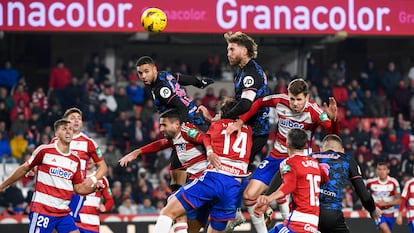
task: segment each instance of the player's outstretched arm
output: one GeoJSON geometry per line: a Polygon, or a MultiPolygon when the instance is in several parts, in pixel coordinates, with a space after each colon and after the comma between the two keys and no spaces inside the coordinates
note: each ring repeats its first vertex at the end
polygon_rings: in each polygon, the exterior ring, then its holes
{"type": "Polygon", "coordinates": [[[205,120],[211,123],[212,121],[213,123],[213,117],[205,106],[201,105],[197,107],[197,112],[201,114],[205,120]]]}
{"type": "Polygon", "coordinates": [[[0,192],[3,192],[8,186],[17,181],[21,178],[28,172],[31,170],[31,169],[27,163],[24,163],[18,167],[9,177],[0,184],[0,192]]]}
{"type": "Polygon", "coordinates": [[[237,121],[232,124],[227,127],[226,132],[226,133],[230,135],[231,134],[237,131],[238,133],[240,132],[242,127],[244,123],[242,120],[238,119],[237,121]]]}
{"type": "Polygon", "coordinates": [[[119,163],[121,167],[125,167],[129,164],[128,163],[134,160],[139,156],[143,153],[142,152],[141,148],[137,148],[139,149],[136,149],[126,155],[119,160],[119,163]]]}

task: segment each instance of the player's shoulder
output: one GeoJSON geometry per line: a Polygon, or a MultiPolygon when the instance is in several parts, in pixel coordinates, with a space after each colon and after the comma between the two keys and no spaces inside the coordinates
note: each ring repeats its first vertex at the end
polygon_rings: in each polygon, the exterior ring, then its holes
{"type": "Polygon", "coordinates": [[[314,100],[309,99],[310,100],[307,102],[305,107],[305,111],[312,112],[319,114],[322,114],[324,111],[320,105],[313,101],[314,100]]]}
{"type": "Polygon", "coordinates": [[[388,179],[388,181],[393,183],[397,186],[399,186],[399,182],[396,178],[389,176],[388,179]]]}
{"type": "Polygon", "coordinates": [[[202,132],[198,127],[193,124],[186,122],[181,125],[181,132],[184,137],[187,136],[194,138],[200,133],[202,132]]]}
{"type": "Polygon", "coordinates": [[[378,181],[378,177],[374,177],[366,179],[366,182],[367,184],[372,183],[378,183],[379,179],[378,181]]]}
{"type": "Polygon", "coordinates": [[[263,97],[263,101],[268,101],[274,99],[276,99],[282,101],[289,101],[289,96],[286,94],[282,93],[280,94],[276,94],[268,95],[263,97]]]}

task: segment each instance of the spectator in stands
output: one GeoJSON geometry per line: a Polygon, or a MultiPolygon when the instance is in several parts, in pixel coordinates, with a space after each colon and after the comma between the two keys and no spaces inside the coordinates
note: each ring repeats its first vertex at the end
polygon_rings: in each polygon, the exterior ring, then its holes
{"type": "Polygon", "coordinates": [[[398,113],[402,113],[405,118],[408,118],[410,115],[410,100],[412,96],[411,90],[408,88],[404,80],[400,80],[397,86],[393,92],[393,110],[394,114],[398,113]]]}
{"type": "Polygon", "coordinates": [[[12,97],[14,101],[14,103],[18,103],[22,100],[23,101],[25,105],[29,105],[29,104],[31,101],[30,95],[29,95],[26,84],[24,82],[20,82],[16,87],[12,95],[12,97]]]}
{"type": "Polygon", "coordinates": [[[12,137],[10,141],[10,145],[11,149],[12,157],[16,159],[16,161],[21,161],[28,147],[28,140],[25,139],[24,134],[22,131],[18,131],[15,136],[12,137]]]}
{"type": "Polygon", "coordinates": [[[374,61],[370,60],[371,61],[368,61],[366,70],[362,71],[360,76],[360,80],[361,84],[363,90],[370,90],[373,96],[374,94],[374,97],[377,93],[380,85],[380,76],[375,66],[375,65],[374,61]]]}
{"type": "Polygon", "coordinates": [[[286,83],[289,83],[291,81],[292,77],[292,76],[288,70],[286,64],[281,64],[276,72],[275,76],[278,82],[279,82],[280,79],[284,79],[286,83]]]}
{"type": "Polygon", "coordinates": [[[29,144],[33,144],[36,145],[40,143],[40,140],[41,132],[43,132],[44,128],[43,122],[39,120],[40,116],[40,112],[36,109],[32,114],[31,117],[28,122],[28,127],[26,131],[26,136],[29,142],[29,144]]]}
{"type": "MultiPolygon", "coordinates": [[[[309,95],[310,99],[311,99],[316,103],[321,106],[323,105],[322,100],[318,92],[318,87],[315,85],[311,85],[310,87],[310,91],[309,95]]],[[[287,92],[286,93],[287,95],[287,92]]]]}
{"type": "Polygon", "coordinates": [[[403,152],[402,156],[402,160],[404,160],[408,159],[408,158],[410,154],[414,154],[414,141],[410,141],[408,147],[408,149],[404,152],[403,152]]]}
{"type": "Polygon", "coordinates": [[[402,180],[402,172],[400,160],[396,157],[391,157],[389,161],[389,171],[390,169],[389,175],[395,178],[399,181],[402,180]]]}
{"type": "Polygon", "coordinates": [[[7,93],[9,93],[7,89],[4,87],[0,87],[0,100],[4,101],[4,102],[6,106],[6,110],[8,111],[12,111],[11,110],[15,105],[15,103],[12,97],[7,93]]]}
{"type": "Polygon", "coordinates": [[[110,212],[114,213],[118,213],[118,209],[120,205],[121,206],[123,201],[122,190],[122,183],[119,181],[114,181],[111,190],[112,190],[112,194],[114,201],[114,206],[110,212]]]}
{"type": "Polygon", "coordinates": [[[351,93],[348,100],[346,101],[346,105],[347,109],[351,111],[351,116],[354,117],[362,117],[363,115],[363,111],[364,107],[363,103],[359,98],[356,91],[351,91],[351,93]]]}
{"type": "Polygon", "coordinates": [[[364,106],[363,115],[367,117],[379,117],[378,104],[377,100],[376,99],[372,94],[371,90],[368,89],[364,91],[364,94],[361,100],[364,106]]]}
{"type": "Polygon", "coordinates": [[[287,85],[288,85],[287,81],[288,80],[283,77],[277,79],[277,83],[274,88],[273,91],[273,93],[278,94],[288,94],[287,85]]]}
{"type": "MultiPolygon", "coordinates": [[[[329,68],[327,72],[327,76],[329,80],[329,82],[333,84],[344,83],[345,81],[345,75],[344,70],[342,70],[340,69],[337,61],[333,61],[331,64],[331,67],[329,68]]],[[[335,98],[336,100],[336,97],[335,98]]]]}
{"type": "Polygon", "coordinates": [[[123,153],[131,147],[131,139],[134,132],[133,131],[133,126],[131,122],[128,118],[126,112],[125,112],[120,111],[118,115],[113,124],[113,140],[116,145],[121,151],[123,153]]]}
{"type": "Polygon", "coordinates": [[[101,60],[98,54],[97,53],[93,53],[95,54],[92,54],[91,60],[86,66],[85,71],[90,79],[90,77],[94,78],[98,85],[99,85],[105,81],[106,77],[110,72],[110,71],[101,60]]]}
{"type": "Polygon", "coordinates": [[[357,126],[351,133],[351,137],[352,137],[354,142],[358,143],[358,145],[364,145],[368,146],[370,141],[370,136],[368,132],[363,129],[363,126],[360,120],[357,124],[357,126]]]}
{"type": "Polygon", "coordinates": [[[32,94],[32,106],[33,108],[37,108],[43,112],[45,112],[49,107],[49,101],[46,95],[45,94],[43,87],[37,87],[33,93],[32,94]]]}
{"type": "Polygon", "coordinates": [[[75,107],[82,110],[85,109],[85,104],[87,96],[86,90],[85,86],[80,83],[78,78],[75,76],[73,76],[69,85],[66,86],[64,90],[65,94],[65,101],[66,102],[62,103],[62,108],[65,109],[71,108],[75,107]]]}
{"type": "MultiPolygon", "coordinates": [[[[148,137],[148,136],[149,135],[148,128],[143,125],[143,122],[139,119],[135,119],[132,126],[132,130],[129,136],[130,136],[129,140],[131,144],[131,148],[138,148],[149,143],[150,141],[148,137]]],[[[147,157],[148,156],[143,156],[143,158],[147,157]]]]}
{"type": "Polygon", "coordinates": [[[387,154],[383,151],[383,147],[381,142],[377,142],[373,144],[371,151],[372,155],[374,156],[375,162],[376,163],[383,161],[387,161],[388,159],[388,154],[387,154]]]}
{"type": "Polygon", "coordinates": [[[95,117],[98,124],[101,128],[105,129],[106,137],[107,141],[111,141],[112,139],[113,123],[116,117],[116,113],[109,108],[105,99],[100,100],[100,106],[95,117]]]}
{"type": "Polygon", "coordinates": [[[5,123],[7,127],[5,128],[9,129],[10,127],[10,121],[11,123],[10,116],[10,112],[11,111],[7,110],[5,102],[2,100],[0,100],[0,122],[4,122],[5,123]]]}
{"type": "MultiPolygon", "coordinates": [[[[144,104],[145,98],[145,92],[144,88],[140,85],[138,83],[138,79],[135,80],[130,78],[129,83],[126,87],[126,93],[130,100],[134,105],[141,106],[144,104]]],[[[136,67],[135,69],[135,78],[136,76],[136,67]]]]}
{"type": "Polygon", "coordinates": [[[138,178],[136,181],[132,191],[134,199],[139,203],[143,203],[144,198],[150,196],[152,196],[154,189],[152,184],[149,180],[149,175],[146,169],[144,168],[140,168],[139,171],[138,178]]]}
{"type": "Polygon", "coordinates": [[[64,89],[70,84],[72,77],[72,75],[70,71],[67,67],[66,68],[64,62],[62,59],[58,59],[56,63],[56,66],[52,68],[50,75],[49,82],[49,94],[54,93],[54,94],[57,98],[59,102],[62,106],[65,106],[65,93],[64,89]]]}
{"type": "Polygon", "coordinates": [[[200,66],[199,71],[201,76],[206,77],[212,78],[216,80],[222,79],[221,78],[221,68],[220,59],[218,55],[210,55],[212,56],[208,56],[208,58],[200,64],[200,66]]]}
{"type": "Polygon", "coordinates": [[[129,197],[124,197],[123,200],[122,204],[118,207],[118,213],[120,214],[127,215],[131,215],[138,214],[138,207],[134,200],[129,197]]]}
{"type": "Polygon", "coordinates": [[[114,167],[118,166],[118,162],[122,157],[122,155],[119,149],[116,147],[114,142],[107,142],[106,147],[106,149],[104,153],[105,155],[105,160],[108,165],[108,167],[114,167]]]}
{"type": "Polygon", "coordinates": [[[344,85],[344,81],[341,79],[339,79],[336,83],[336,84],[332,89],[332,94],[333,96],[337,102],[338,106],[344,107],[346,104],[349,98],[348,91],[346,87],[344,85]]]}
{"type": "Polygon", "coordinates": [[[167,199],[172,193],[171,189],[168,186],[168,184],[166,180],[160,180],[160,181],[157,187],[153,190],[152,195],[153,200],[157,201],[160,200],[167,200],[167,199]]]}
{"type": "Polygon", "coordinates": [[[152,204],[151,198],[147,196],[148,197],[145,197],[142,204],[138,205],[138,213],[141,214],[154,214],[158,213],[157,209],[152,204]]]}
{"type": "Polygon", "coordinates": [[[391,60],[388,64],[387,70],[385,71],[381,80],[381,83],[382,87],[385,91],[386,96],[390,99],[392,99],[394,90],[398,85],[401,80],[403,80],[400,72],[396,70],[396,66],[394,62],[391,60]]]}
{"type": "Polygon", "coordinates": [[[9,214],[14,215],[19,215],[23,214],[26,205],[22,190],[18,187],[17,186],[17,182],[13,182],[4,192],[4,196],[7,201],[7,206],[8,206],[7,210],[9,214]]]}
{"type": "Polygon", "coordinates": [[[10,132],[12,136],[17,135],[15,134],[26,132],[26,131],[28,128],[28,121],[25,119],[24,114],[23,112],[19,112],[17,115],[16,120],[15,118],[11,126],[10,132]]]}
{"type": "Polygon", "coordinates": [[[102,105],[102,100],[105,100],[106,106],[109,110],[115,113],[116,112],[117,112],[118,105],[113,94],[113,89],[112,85],[108,84],[107,83],[104,87],[103,92],[98,95],[98,98],[101,102],[101,107],[102,105]]]}
{"type": "Polygon", "coordinates": [[[17,105],[11,110],[10,114],[10,118],[12,122],[15,118],[16,120],[17,115],[21,113],[22,114],[23,114],[25,120],[29,120],[32,114],[32,111],[28,104],[25,103],[23,99],[20,99],[17,103],[16,101],[17,105]]]}
{"type": "Polygon", "coordinates": [[[318,88],[320,98],[321,98],[322,103],[324,102],[328,103],[329,101],[329,97],[332,97],[333,95],[332,89],[332,85],[327,77],[323,77],[323,78],[321,82],[321,88],[318,88]]]}
{"type": "Polygon", "coordinates": [[[216,111],[217,104],[218,102],[218,98],[215,96],[213,87],[208,87],[205,94],[201,99],[201,103],[207,108],[211,115],[215,115],[216,111]]]}
{"type": "Polygon", "coordinates": [[[322,78],[320,66],[316,63],[316,59],[312,56],[308,59],[306,80],[308,80],[310,81],[312,85],[316,85],[319,88],[321,88],[322,84],[322,78]]]}
{"type": "Polygon", "coordinates": [[[151,98],[147,98],[149,99],[146,99],[143,107],[140,113],[140,115],[139,117],[145,125],[148,121],[149,122],[153,115],[156,111],[154,105],[154,100],[151,98]]]}
{"type": "Polygon", "coordinates": [[[118,112],[132,112],[134,106],[132,102],[128,96],[127,97],[127,93],[125,87],[119,86],[121,87],[118,87],[114,97],[117,103],[118,108],[117,109],[118,112]]]}
{"type": "Polygon", "coordinates": [[[4,135],[0,133],[0,163],[3,162],[7,162],[7,161],[11,156],[11,149],[8,138],[3,136],[4,135]]]}
{"type": "Polygon", "coordinates": [[[408,154],[408,158],[403,159],[401,165],[401,171],[403,176],[407,176],[412,177],[414,176],[414,154],[413,152],[408,154]]]}
{"type": "Polygon", "coordinates": [[[0,86],[3,87],[7,88],[9,91],[13,89],[18,82],[18,80],[20,76],[19,72],[14,68],[13,69],[12,64],[10,60],[7,60],[4,64],[4,68],[0,69],[0,86]]]}
{"type": "Polygon", "coordinates": [[[388,154],[388,160],[389,160],[394,157],[400,162],[402,157],[402,154],[404,150],[404,148],[400,142],[398,141],[395,130],[390,130],[386,136],[386,140],[383,141],[383,146],[384,152],[388,154]]]}

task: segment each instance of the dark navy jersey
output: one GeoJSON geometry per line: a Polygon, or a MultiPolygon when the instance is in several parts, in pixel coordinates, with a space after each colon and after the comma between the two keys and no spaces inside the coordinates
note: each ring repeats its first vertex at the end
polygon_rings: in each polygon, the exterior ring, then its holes
{"type": "Polygon", "coordinates": [[[342,210],[342,198],[344,194],[343,192],[346,186],[354,179],[362,179],[361,171],[356,161],[350,156],[339,152],[329,151],[324,152],[320,152],[312,153],[311,156],[319,161],[319,163],[325,164],[329,164],[329,175],[330,181],[325,184],[321,184],[320,201],[320,205],[321,209],[336,210],[342,210]]]}
{"type": "Polygon", "coordinates": [[[192,99],[187,96],[185,89],[181,87],[178,81],[174,75],[166,71],[159,71],[157,79],[151,86],[151,90],[153,97],[155,106],[158,112],[162,113],[167,110],[172,108],[176,108],[181,109],[180,106],[175,106],[178,105],[185,106],[188,110],[188,118],[181,120],[186,121],[196,125],[201,125],[205,124],[203,117],[196,111],[197,107],[192,99]]]}
{"type": "MultiPolygon", "coordinates": [[[[234,81],[235,87],[235,99],[240,100],[243,91],[247,90],[251,90],[256,92],[255,100],[262,97],[269,95],[271,93],[267,82],[267,78],[261,66],[254,60],[250,60],[242,69],[237,69],[234,81]]],[[[266,107],[259,110],[256,116],[252,118],[246,123],[252,126],[253,130],[253,135],[264,135],[269,133],[269,109],[270,108],[266,107]]]]}

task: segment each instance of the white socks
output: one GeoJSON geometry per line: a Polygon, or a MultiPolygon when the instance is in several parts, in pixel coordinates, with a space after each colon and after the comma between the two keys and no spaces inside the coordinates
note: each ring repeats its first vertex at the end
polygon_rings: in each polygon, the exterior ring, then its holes
{"type": "Polygon", "coordinates": [[[187,228],[188,230],[188,226],[187,222],[180,222],[176,223],[173,225],[174,231],[176,233],[188,233],[187,228]]]}
{"type": "Polygon", "coordinates": [[[154,232],[159,233],[166,233],[170,232],[171,227],[173,220],[169,217],[165,215],[160,215],[157,220],[156,223],[154,230],[154,232]]]}
{"type": "Polygon", "coordinates": [[[286,219],[290,216],[290,213],[289,202],[287,201],[283,203],[278,203],[278,207],[284,221],[286,219]]]}
{"type": "Polygon", "coordinates": [[[255,228],[257,233],[267,233],[268,231],[266,225],[264,221],[264,217],[262,214],[261,217],[256,217],[254,214],[254,205],[252,206],[248,206],[247,209],[249,214],[251,218],[252,224],[253,224],[255,228]]]}

